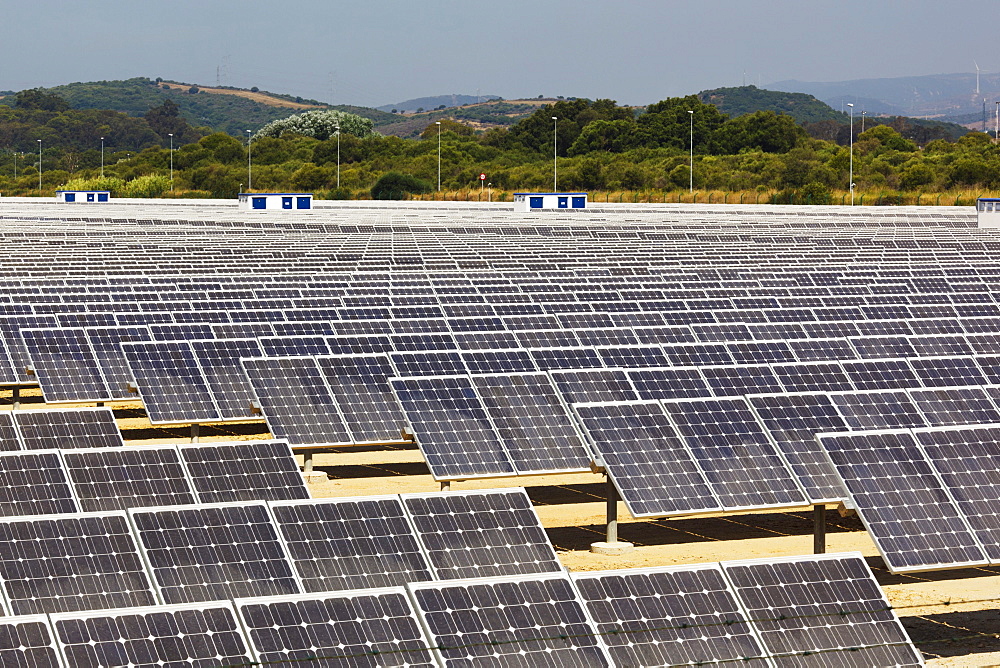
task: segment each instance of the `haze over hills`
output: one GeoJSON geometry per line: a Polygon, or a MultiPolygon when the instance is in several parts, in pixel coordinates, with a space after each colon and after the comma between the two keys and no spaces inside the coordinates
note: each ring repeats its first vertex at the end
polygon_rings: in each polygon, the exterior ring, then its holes
{"type": "Polygon", "coordinates": [[[807,93],[825,102],[838,111],[849,102],[855,103],[856,114],[863,109],[872,114],[887,114],[917,117],[936,117],[945,120],[970,114],[981,113],[983,97],[987,99],[989,106],[1000,97],[1000,74],[981,72],[979,79],[980,94],[976,95],[976,75],[975,72],[892,78],[863,79],[829,82],[808,82],[793,80],[778,81],[767,85],[772,90],[807,93]]]}
{"type": "Polygon", "coordinates": [[[482,95],[476,96],[472,95],[450,94],[416,98],[393,104],[376,107],[379,111],[390,112],[394,111],[403,112],[408,112],[440,109],[442,105],[446,108],[457,107],[493,100],[503,99],[496,95],[482,95]]]}

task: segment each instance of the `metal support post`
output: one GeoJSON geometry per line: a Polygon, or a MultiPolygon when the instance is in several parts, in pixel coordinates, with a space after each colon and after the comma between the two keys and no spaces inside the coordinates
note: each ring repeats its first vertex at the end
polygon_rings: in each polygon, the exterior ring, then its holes
{"type": "Polygon", "coordinates": [[[15,385],[12,390],[12,406],[13,410],[20,410],[20,387],[15,385]]]}
{"type": "Polygon", "coordinates": [[[620,496],[610,477],[606,477],[606,541],[591,543],[591,552],[611,556],[619,556],[631,552],[634,548],[633,543],[619,541],[618,534],[618,504],[620,496]]]}
{"type": "Polygon", "coordinates": [[[814,505],[814,554],[824,554],[826,551],[826,505],[814,505]]]}

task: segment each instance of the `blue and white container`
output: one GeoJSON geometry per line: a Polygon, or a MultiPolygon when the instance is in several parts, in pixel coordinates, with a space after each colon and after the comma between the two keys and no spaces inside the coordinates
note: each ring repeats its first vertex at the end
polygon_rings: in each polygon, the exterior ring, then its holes
{"type": "Polygon", "coordinates": [[[587,193],[578,192],[570,193],[514,193],[514,211],[526,212],[536,210],[550,210],[585,209],[587,205],[587,193]]]}
{"type": "Polygon", "coordinates": [[[1000,198],[979,198],[977,201],[977,216],[979,228],[1000,228],[1000,198]]]}
{"type": "Polygon", "coordinates": [[[110,192],[99,190],[56,190],[56,196],[57,202],[64,203],[91,203],[108,202],[110,199],[110,192]]]}
{"type": "Polygon", "coordinates": [[[293,211],[312,210],[313,193],[239,193],[239,209],[250,211],[293,211]]]}

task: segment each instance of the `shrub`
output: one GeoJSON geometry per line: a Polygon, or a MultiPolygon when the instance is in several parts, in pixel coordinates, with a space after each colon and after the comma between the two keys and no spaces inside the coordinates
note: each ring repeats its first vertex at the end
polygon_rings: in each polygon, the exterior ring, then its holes
{"type": "Polygon", "coordinates": [[[832,203],[832,194],[829,188],[825,184],[818,182],[811,182],[804,186],[799,194],[800,203],[819,205],[826,205],[832,203]]]}
{"type": "Polygon", "coordinates": [[[313,110],[270,122],[263,127],[254,135],[254,139],[261,137],[280,137],[286,132],[315,138],[323,141],[335,136],[336,132],[335,128],[339,125],[342,133],[348,133],[361,138],[378,135],[373,129],[373,121],[356,115],[334,110],[313,110]]]}
{"type": "Polygon", "coordinates": [[[161,175],[148,175],[138,177],[126,183],[120,196],[132,198],[153,198],[161,196],[170,189],[170,181],[169,177],[161,175]]]}
{"type": "Polygon", "coordinates": [[[430,184],[413,176],[396,172],[388,172],[379,178],[371,190],[372,198],[378,200],[397,200],[406,199],[407,195],[428,193],[432,189],[430,184]]]}

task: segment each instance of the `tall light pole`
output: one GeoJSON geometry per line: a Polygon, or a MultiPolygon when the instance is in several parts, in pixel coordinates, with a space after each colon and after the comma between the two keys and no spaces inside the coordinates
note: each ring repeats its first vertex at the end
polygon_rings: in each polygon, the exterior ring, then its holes
{"type": "Polygon", "coordinates": [[[17,178],[17,159],[18,155],[16,151],[14,151],[13,154],[13,161],[14,177],[15,182],[17,178]]]}
{"type": "Polygon", "coordinates": [[[248,157],[248,173],[247,192],[252,192],[252,174],[251,151],[251,130],[246,130],[247,135],[248,139],[247,149],[248,157]]]}
{"type": "Polygon", "coordinates": [[[170,189],[172,192],[174,188],[173,165],[173,133],[168,133],[170,140],[170,189]]]}
{"type": "Polygon", "coordinates": [[[850,151],[849,160],[849,186],[851,197],[851,205],[854,206],[854,193],[853,170],[853,115],[854,103],[848,103],[847,105],[850,110],[850,144],[849,153],[850,151]]]}
{"type": "Polygon", "coordinates": [[[689,193],[693,194],[693,114],[693,110],[688,110],[689,116],[690,133],[689,140],[689,193]]]}
{"type": "Polygon", "coordinates": [[[554,150],[553,154],[554,158],[554,183],[553,192],[558,192],[557,165],[557,117],[551,117],[554,122],[553,148],[554,150]]]}
{"type": "Polygon", "coordinates": [[[39,181],[38,189],[40,194],[42,189],[42,140],[38,138],[39,159],[38,163],[39,181]]]}
{"type": "Polygon", "coordinates": [[[104,137],[101,137],[101,167],[100,176],[103,180],[104,176],[104,137]]]}
{"type": "Polygon", "coordinates": [[[996,121],[994,139],[994,143],[1000,142],[1000,101],[996,101],[996,121]]]}
{"type": "Polygon", "coordinates": [[[438,170],[437,189],[439,193],[441,190],[441,125],[442,125],[440,121],[436,121],[435,123],[438,127],[438,170]]]}
{"type": "Polygon", "coordinates": [[[867,113],[867,111],[863,109],[862,114],[862,135],[865,131],[865,121],[867,113]]]}
{"type": "Polygon", "coordinates": [[[337,189],[340,190],[340,127],[338,123],[335,128],[337,139],[337,189]]]}

